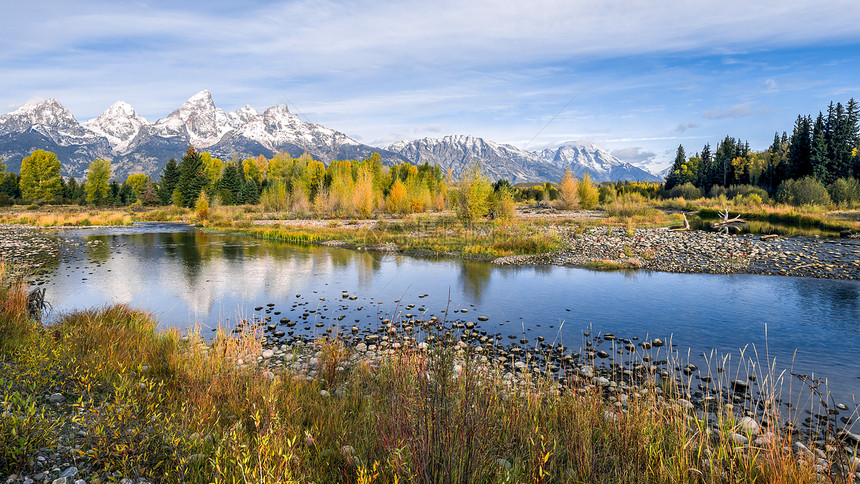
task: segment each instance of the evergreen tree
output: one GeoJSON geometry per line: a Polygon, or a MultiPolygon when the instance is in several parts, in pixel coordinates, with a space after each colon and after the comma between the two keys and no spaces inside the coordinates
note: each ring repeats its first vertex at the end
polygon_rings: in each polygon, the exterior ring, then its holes
{"type": "Polygon", "coordinates": [[[794,129],[789,142],[790,145],[787,157],[787,167],[783,174],[783,179],[796,179],[812,175],[813,170],[811,159],[811,152],[812,132],[811,134],[812,121],[810,116],[801,116],[799,115],[795,123],[794,129]]]}
{"type": "Polygon", "coordinates": [[[205,166],[199,152],[190,146],[179,165],[179,178],[176,187],[180,194],[182,207],[193,207],[201,192],[207,183],[207,179],[205,171],[205,166]]]}
{"type": "Polygon", "coordinates": [[[824,184],[830,178],[826,126],[822,113],[819,113],[812,131],[812,138],[810,152],[810,164],[812,168],[812,175],[824,184]]]}
{"type": "Polygon", "coordinates": [[[120,186],[118,182],[114,180],[110,182],[109,187],[108,203],[111,205],[118,205],[120,202],[120,186]]]}
{"type": "Polygon", "coordinates": [[[226,205],[231,205],[237,203],[240,199],[244,181],[240,171],[235,162],[229,162],[224,169],[221,177],[217,184],[222,203],[226,205]]]}
{"type": "Polygon", "coordinates": [[[156,185],[154,181],[148,176],[142,190],[141,197],[141,201],[144,205],[149,206],[156,205],[160,203],[160,199],[156,185]]]}
{"type": "Polygon", "coordinates": [[[707,143],[704,146],[700,156],[701,160],[697,174],[697,181],[693,184],[707,192],[711,187],[713,183],[711,180],[711,175],[714,171],[713,166],[713,162],[710,145],[711,144],[707,143]]]}
{"type": "Polygon", "coordinates": [[[118,204],[123,206],[132,204],[138,200],[137,194],[131,184],[126,182],[121,185],[118,194],[118,204]]]}
{"type": "Polygon", "coordinates": [[[162,205],[169,205],[172,201],[172,196],[180,175],[177,163],[172,157],[165,167],[162,174],[158,192],[158,196],[162,205]]]}
{"type": "Polygon", "coordinates": [[[17,174],[13,173],[6,173],[0,176],[0,194],[4,194],[11,200],[21,199],[21,193],[19,187],[19,178],[17,174]]]}
{"type": "Polygon", "coordinates": [[[684,176],[686,157],[683,146],[679,144],[676,154],[676,156],[671,169],[666,179],[665,185],[665,189],[669,190],[678,185],[685,183],[680,179],[684,176]]]}
{"type": "Polygon", "coordinates": [[[244,183],[240,194],[240,198],[239,202],[245,204],[255,204],[259,203],[260,193],[256,181],[253,179],[247,179],[244,183]]]}

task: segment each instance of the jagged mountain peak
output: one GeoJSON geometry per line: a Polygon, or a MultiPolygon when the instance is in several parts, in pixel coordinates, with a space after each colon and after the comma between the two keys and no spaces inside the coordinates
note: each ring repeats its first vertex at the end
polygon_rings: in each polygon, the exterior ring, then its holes
{"type": "Polygon", "coordinates": [[[112,105],[96,118],[83,123],[83,127],[94,133],[107,139],[111,147],[115,150],[121,152],[125,151],[143,127],[148,127],[151,123],[137,113],[131,105],[121,100],[112,105]]]}
{"type": "Polygon", "coordinates": [[[0,117],[0,130],[5,131],[3,128],[19,130],[25,130],[35,126],[50,126],[62,129],[74,129],[79,127],[79,123],[68,109],[66,109],[57,99],[52,98],[36,103],[25,104],[13,111],[0,117]]]}

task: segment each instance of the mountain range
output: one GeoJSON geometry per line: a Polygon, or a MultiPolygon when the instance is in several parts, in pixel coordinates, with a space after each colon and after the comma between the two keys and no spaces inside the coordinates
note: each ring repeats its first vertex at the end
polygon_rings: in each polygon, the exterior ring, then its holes
{"type": "Polygon", "coordinates": [[[210,92],[205,90],[196,94],[167,116],[152,123],[141,116],[127,102],[117,102],[96,118],[80,123],[58,100],[52,99],[36,104],[28,104],[0,117],[0,156],[11,171],[20,171],[21,160],[37,148],[55,152],[61,161],[63,175],[84,178],[90,162],[98,158],[111,160],[115,179],[122,180],[129,174],[144,173],[158,177],[169,158],[180,158],[189,145],[222,158],[270,157],[281,151],[296,157],[306,153],[325,163],[339,159],[364,159],[376,151],[385,165],[406,162],[436,164],[458,176],[470,163],[479,162],[484,172],[493,180],[505,178],[514,183],[559,180],[567,166],[579,177],[588,172],[594,181],[643,180],[656,181],[662,179],[647,171],[619,160],[604,150],[593,145],[570,142],[556,148],[533,152],[475,137],[459,135],[400,142],[381,148],[363,144],[338,131],[305,121],[290,112],[286,105],[275,105],[260,113],[249,105],[228,113],[215,106],[210,92]]]}

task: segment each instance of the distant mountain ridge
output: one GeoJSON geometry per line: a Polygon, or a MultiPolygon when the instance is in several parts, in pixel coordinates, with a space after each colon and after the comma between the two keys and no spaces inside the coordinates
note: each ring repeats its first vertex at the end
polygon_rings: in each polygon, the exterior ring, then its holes
{"type": "Polygon", "coordinates": [[[305,122],[289,112],[286,105],[271,106],[261,114],[249,105],[229,113],[216,107],[208,90],[196,94],[167,116],[152,123],[135,112],[134,108],[125,102],[117,102],[96,118],[80,123],[55,98],[33,105],[26,105],[0,117],[0,155],[11,170],[18,171],[22,159],[35,149],[45,149],[56,153],[61,160],[64,175],[82,177],[91,161],[101,158],[111,160],[115,179],[122,179],[130,173],[143,173],[158,176],[169,159],[181,157],[189,145],[223,158],[230,158],[234,153],[243,158],[261,155],[269,157],[280,151],[296,156],[306,153],[326,163],[336,159],[363,159],[378,151],[386,164],[406,161],[398,155],[360,143],[344,134],[317,124],[305,122]]]}
{"type": "Polygon", "coordinates": [[[476,161],[481,162],[484,172],[493,180],[504,178],[514,183],[541,181],[559,181],[563,175],[565,168],[569,168],[579,179],[588,172],[594,182],[617,181],[662,181],[659,177],[643,169],[622,161],[601,148],[587,143],[568,142],[555,149],[545,149],[539,152],[526,151],[511,145],[497,143],[469,136],[456,135],[439,138],[426,138],[419,140],[398,142],[388,146],[387,150],[401,155],[414,163],[427,161],[452,170],[456,177],[470,164],[476,161]]]}
{"type": "Polygon", "coordinates": [[[19,171],[21,160],[37,148],[55,152],[61,160],[64,175],[83,178],[90,162],[100,157],[112,161],[114,179],[124,179],[128,174],[143,173],[158,176],[169,159],[181,157],[189,145],[223,158],[265,155],[269,157],[280,151],[296,156],[306,153],[325,163],[338,159],[363,159],[377,151],[386,165],[404,162],[437,164],[459,176],[468,165],[477,161],[490,179],[507,179],[512,182],[558,181],[567,166],[579,177],[588,171],[594,181],[635,180],[660,180],[649,172],[619,160],[596,146],[569,142],[557,148],[534,152],[472,136],[458,135],[398,142],[384,148],[365,145],[338,131],[316,124],[303,121],[291,113],[286,105],[275,105],[260,113],[248,105],[229,113],[215,106],[210,92],[205,90],[194,95],[167,116],[152,122],[139,115],[132,106],[122,101],[116,102],[96,118],[81,123],[55,99],[23,106],[0,117],[0,155],[11,171],[19,171]]]}

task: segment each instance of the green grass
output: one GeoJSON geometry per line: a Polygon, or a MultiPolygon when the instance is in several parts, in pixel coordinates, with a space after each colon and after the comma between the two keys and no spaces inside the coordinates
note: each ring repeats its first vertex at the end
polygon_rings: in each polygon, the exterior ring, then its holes
{"type": "Polygon", "coordinates": [[[300,244],[317,244],[327,241],[336,241],[344,247],[374,250],[388,250],[392,248],[406,254],[428,256],[454,256],[468,259],[489,260],[503,256],[544,254],[560,250],[563,244],[560,237],[542,225],[523,222],[487,222],[476,224],[464,224],[454,219],[442,217],[417,217],[406,221],[391,223],[381,222],[374,227],[365,226],[358,228],[348,225],[333,224],[325,227],[295,226],[286,225],[256,226],[233,222],[206,225],[209,229],[247,234],[265,239],[285,241],[300,244]]]}

